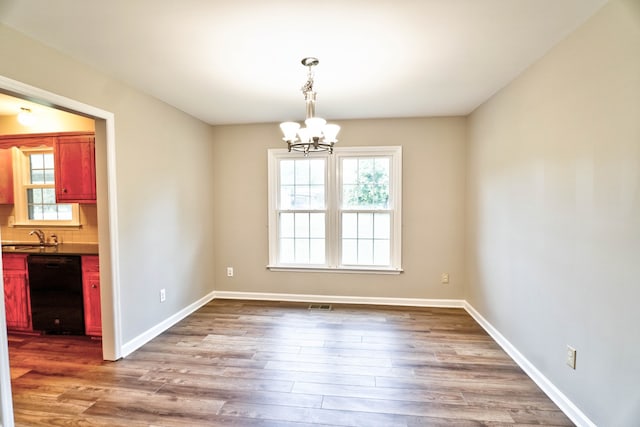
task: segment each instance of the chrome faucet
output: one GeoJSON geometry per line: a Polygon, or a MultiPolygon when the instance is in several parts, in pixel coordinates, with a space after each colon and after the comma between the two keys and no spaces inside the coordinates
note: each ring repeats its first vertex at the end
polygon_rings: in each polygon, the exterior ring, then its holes
{"type": "Polygon", "coordinates": [[[45,235],[43,231],[39,229],[35,229],[30,232],[29,235],[34,235],[34,234],[38,237],[40,245],[43,246],[46,244],[45,235]]]}

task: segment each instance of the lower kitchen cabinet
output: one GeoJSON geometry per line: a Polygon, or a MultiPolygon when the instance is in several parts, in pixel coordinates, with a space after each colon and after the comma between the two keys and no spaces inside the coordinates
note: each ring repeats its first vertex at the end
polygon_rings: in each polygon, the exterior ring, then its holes
{"type": "Polygon", "coordinates": [[[3,266],[4,294],[7,329],[18,331],[32,331],[29,295],[27,265],[27,255],[21,254],[2,254],[3,266]]]}
{"type": "Polygon", "coordinates": [[[85,328],[86,335],[93,336],[102,336],[101,319],[101,307],[100,286],[99,263],[99,257],[91,255],[82,256],[83,288],[85,328]]]}

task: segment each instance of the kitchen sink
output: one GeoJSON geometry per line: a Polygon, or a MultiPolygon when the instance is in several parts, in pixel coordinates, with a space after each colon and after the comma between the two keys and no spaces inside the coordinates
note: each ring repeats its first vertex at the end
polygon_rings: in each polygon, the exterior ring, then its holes
{"type": "Polygon", "coordinates": [[[26,243],[10,243],[8,244],[2,244],[3,251],[32,252],[37,253],[44,252],[48,252],[56,249],[58,245],[54,244],[43,244],[45,245],[26,243]]]}

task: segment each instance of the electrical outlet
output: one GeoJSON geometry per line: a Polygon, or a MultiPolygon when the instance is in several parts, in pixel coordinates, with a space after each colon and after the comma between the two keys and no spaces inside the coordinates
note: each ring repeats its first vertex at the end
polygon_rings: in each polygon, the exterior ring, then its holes
{"type": "Polygon", "coordinates": [[[449,273],[442,273],[441,276],[441,283],[444,284],[448,284],[449,282],[449,273]]]}
{"type": "Polygon", "coordinates": [[[160,290],[160,302],[165,302],[166,300],[166,292],[164,288],[160,290]]]}
{"type": "Polygon", "coordinates": [[[234,275],[234,271],[233,267],[227,267],[227,277],[233,277],[234,275]]]}
{"type": "Polygon", "coordinates": [[[571,346],[567,346],[566,362],[568,366],[569,366],[573,369],[576,369],[576,349],[572,348],[571,346]]]}

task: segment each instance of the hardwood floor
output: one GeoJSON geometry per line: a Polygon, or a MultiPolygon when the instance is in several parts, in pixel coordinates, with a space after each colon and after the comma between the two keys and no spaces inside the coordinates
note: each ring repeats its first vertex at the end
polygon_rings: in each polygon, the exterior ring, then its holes
{"type": "Polygon", "coordinates": [[[11,336],[9,342],[16,426],[190,426],[450,426],[573,425],[463,309],[453,309],[333,305],[333,310],[308,310],[308,304],[215,300],[126,358],[117,362],[101,362],[100,343],[81,337],[39,337],[11,336]]]}

